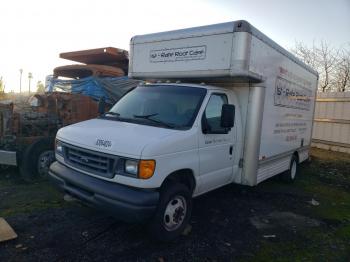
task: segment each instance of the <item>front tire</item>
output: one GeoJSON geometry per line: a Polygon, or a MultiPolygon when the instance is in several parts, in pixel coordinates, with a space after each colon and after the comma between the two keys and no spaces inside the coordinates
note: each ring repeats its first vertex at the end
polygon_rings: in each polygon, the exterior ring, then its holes
{"type": "Polygon", "coordinates": [[[25,152],[23,156],[22,161],[20,168],[21,175],[24,180],[30,182],[36,177],[42,178],[46,178],[47,176],[50,164],[55,161],[54,148],[54,144],[52,139],[48,138],[43,138],[28,147],[25,152]]]}
{"type": "Polygon", "coordinates": [[[184,230],[190,219],[192,210],[192,198],[190,190],[185,185],[177,183],[169,183],[164,186],[161,190],[160,199],[156,212],[152,220],[149,225],[150,233],[156,240],[164,242],[170,241],[174,239],[180,235],[184,230]]]}

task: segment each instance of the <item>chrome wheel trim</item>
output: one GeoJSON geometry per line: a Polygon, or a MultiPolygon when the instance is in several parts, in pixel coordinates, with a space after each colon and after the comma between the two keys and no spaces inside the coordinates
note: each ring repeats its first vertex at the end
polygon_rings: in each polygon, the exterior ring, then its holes
{"type": "Polygon", "coordinates": [[[186,200],[183,196],[177,195],[171,199],[168,203],[165,209],[163,220],[164,226],[167,231],[173,231],[178,229],[183,223],[185,219],[187,212],[187,204],[186,200]]]}
{"type": "Polygon", "coordinates": [[[37,168],[39,176],[44,177],[46,177],[48,174],[49,168],[52,162],[54,162],[55,158],[55,156],[54,151],[50,150],[49,150],[42,152],[39,156],[37,166],[37,168]]]}

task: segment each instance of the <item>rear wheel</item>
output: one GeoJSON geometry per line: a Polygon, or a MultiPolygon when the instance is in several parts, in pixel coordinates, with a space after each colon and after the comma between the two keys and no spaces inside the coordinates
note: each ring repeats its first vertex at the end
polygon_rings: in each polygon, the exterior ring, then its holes
{"type": "Polygon", "coordinates": [[[284,173],[282,175],[283,180],[289,183],[292,183],[295,179],[298,172],[299,167],[298,164],[298,159],[294,154],[291,159],[289,170],[288,170],[284,173]]]}
{"type": "Polygon", "coordinates": [[[192,197],[189,189],[184,185],[177,183],[169,184],[164,186],[161,191],[160,201],[157,208],[156,213],[153,218],[149,226],[150,233],[156,240],[161,241],[170,241],[174,239],[182,233],[189,221],[191,215],[192,207],[192,197]]]}

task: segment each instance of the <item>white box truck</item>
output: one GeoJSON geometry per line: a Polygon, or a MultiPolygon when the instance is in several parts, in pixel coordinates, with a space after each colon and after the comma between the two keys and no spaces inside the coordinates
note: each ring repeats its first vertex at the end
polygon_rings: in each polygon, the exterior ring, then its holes
{"type": "Polygon", "coordinates": [[[56,139],[56,162],[51,165],[50,174],[52,181],[67,193],[116,215],[120,220],[147,222],[156,239],[170,240],[181,233],[189,220],[192,207],[192,198],[231,183],[254,186],[271,177],[280,174],[289,181],[294,181],[299,165],[309,157],[318,74],[244,20],[227,23],[133,37],[130,46],[129,76],[146,81],[120,99],[109,112],[104,113],[101,117],[62,128],[58,131],[56,139]]]}

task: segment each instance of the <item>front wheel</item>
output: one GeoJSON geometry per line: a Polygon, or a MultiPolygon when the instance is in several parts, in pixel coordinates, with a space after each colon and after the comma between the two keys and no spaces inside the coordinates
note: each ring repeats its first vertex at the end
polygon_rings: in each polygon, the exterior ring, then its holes
{"type": "Polygon", "coordinates": [[[164,186],[161,191],[160,200],[155,214],[149,226],[150,232],[155,239],[159,241],[170,241],[174,239],[182,233],[188,223],[190,219],[192,208],[192,197],[189,189],[184,185],[175,183],[173,184],[169,184],[164,186]]]}
{"type": "Polygon", "coordinates": [[[42,151],[37,160],[37,175],[41,178],[45,178],[48,176],[49,170],[50,165],[55,161],[55,153],[53,149],[51,148],[47,148],[47,150],[42,151]]]}
{"type": "Polygon", "coordinates": [[[31,145],[27,148],[23,156],[21,165],[20,166],[20,171],[23,179],[27,181],[31,181],[36,177],[41,178],[45,178],[47,177],[50,164],[55,161],[54,148],[53,140],[49,138],[42,138],[31,145]]]}

